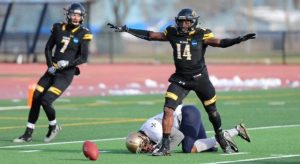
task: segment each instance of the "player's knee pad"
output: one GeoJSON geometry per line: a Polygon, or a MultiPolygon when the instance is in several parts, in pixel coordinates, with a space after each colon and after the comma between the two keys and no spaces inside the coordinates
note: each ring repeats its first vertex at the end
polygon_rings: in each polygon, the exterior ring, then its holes
{"type": "Polygon", "coordinates": [[[195,139],[189,136],[185,136],[185,137],[182,142],[182,151],[185,153],[191,153],[192,149],[194,145],[195,139]]]}

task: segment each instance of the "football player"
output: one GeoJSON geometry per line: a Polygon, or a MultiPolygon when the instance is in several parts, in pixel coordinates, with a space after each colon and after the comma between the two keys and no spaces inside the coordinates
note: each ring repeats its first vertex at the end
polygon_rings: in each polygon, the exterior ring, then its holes
{"type": "Polygon", "coordinates": [[[128,28],[126,25],[122,26],[116,26],[109,23],[108,25],[117,32],[126,32],[139,38],[151,41],[169,41],[173,50],[173,57],[176,69],[175,73],[170,76],[169,80],[170,84],[165,95],[164,114],[162,123],[163,129],[162,147],[159,151],[152,154],[155,156],[170,155],[170,135],[173,123],[172,116],[176,108],[188,94],[190,90],[194,91],[203,105],[213,126],[215,133],[215,138],[225,153],[229,153],[233,152],[229,144],[224,137],[221,125],[221,117],[217,110],[216,103],[217,99],[215,89],[210,80],[204,57],[207,46],[220,47],[225,48],[251,39],[255,39],[255,33],[250,33],[240,37],[219,39],[215,37],[212,31],[208,29],[198,27],[198,20],[199,16],[191,9],[182,9],[175,18],[176,26],[168,26],[164,32],[156,32],[144,30],[128,28]]]}
{"type": "MultiPolygon", "coordinates": [[[[216,151],[217,143],[215,137],[207,138],[206,132],[202,122],[200,112],[195,106],[191,105],[179,105],[174,112],[173,117],[174,123],[170,135],[170,151],[174,149],[182,142],[182,151],[185,153],[194,153],[206,151],[216,151]]],[[[162,138],[162,123],[163,113],[161,113],[149,119],[141,126],[138,132],[134,132],[129,134],[126,139],[126,146],[129,151],[133,153],[152,153],[156,151],[161,147],[160,142],[162,138]]],[[[250,138],[247,132],[246,128],[244,124],[238,124],[235,128],[228,130],[224,132],[225,138],[235,152],[238,152],[238,148],[234,141],[231,137],[238,136],[247,141],[250,142],[250,138]]]]}
{"type": "Polygon", "coordinates": [[[88,45],[93,36],[88,29],[82,26],[86,13],[84,7],[78,3],[73,3],[66,10],[66,23],[55,23],[52,28],[51,33],[45,48],[45,55],[48,69],[40,79],[34,92],[31,108],[29,112],[28,121],[24,134],[12,141],[17,143],[24,142],[30,142],[32,139],[32,135],[35,128],[35,125],[38,119],[40,111],[40,107],[42,106],[45,112],[49,122],[48,132],[45,137],[44,141],[49,142],[54,139],[61,129],[57,122],[55,110],[52,104],[58,97],[62,95],[65,90],[72,82],[74,75],[79,75],[79,69],[77,66],[83,63],[87,62],[88,52],[88,45]],[[51,50],[55,47],[54,56],[51,50]]]}

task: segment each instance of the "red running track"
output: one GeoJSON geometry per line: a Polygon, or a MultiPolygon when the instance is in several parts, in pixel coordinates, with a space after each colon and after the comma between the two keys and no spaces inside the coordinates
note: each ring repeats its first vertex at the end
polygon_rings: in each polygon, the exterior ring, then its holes
{"type": "MultiPolygon", "coordinates": [[[[124,88],[141,89],[145,93],[165,91],[168,84],[167,79],[174,71],[174,65],[159,65],[129,64],[119,64],[109,65],[111,64],[95,65],[90,64],[80,66],[81,71],[81,75],[75,78],[69,89],[65,92],[64,96],[82,96],[105,95],[110,94],[112,90],[120,90],[124,88]],[[145,79],[151,79],[157,83],[158,87],[154,88],[145,87],[145,79]]],[[[283,83],[282,87],[285,87],[287,81],[300,81],[300,65],[216,65],[212,64],[208,66],[209,73],[219,78],[233,78],[234,76],[238,76],[242,79],[257,78],[279,78],[283,83]]],[[[27,94],[28,86],[37,82],[40,77],[46,70],[46,66],[43,64],[23,64],[19,65],[15,64],[0,64],[0,77],[1,79],[0,84],[1,92],[0,99],[13,99],[26,98],[27,94]]]]}

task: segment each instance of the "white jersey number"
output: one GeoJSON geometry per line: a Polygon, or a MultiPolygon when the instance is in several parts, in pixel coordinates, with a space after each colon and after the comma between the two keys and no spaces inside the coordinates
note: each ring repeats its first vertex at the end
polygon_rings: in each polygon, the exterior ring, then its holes
{"type": "Polygon", "coordinates": [[[181,51],[181,44],[176,43],[178,44],[176,44],[177,48],[177,59],[182,59],[182,56],[187,58],[185,59],[187,60],[191,60],[192,55],[190,51],[190,46],[189,44],[185,44],[184,50],[182,54],[181,51]]]}
{"type": "Polygon", "coordinates": [[[64,43],[63,47],[59,50],[61,51],[59,52],[64,53],[67,48],[67,47],[70,42],[70,37],[66,37],[64,36],[61,42],[64,43]]]}

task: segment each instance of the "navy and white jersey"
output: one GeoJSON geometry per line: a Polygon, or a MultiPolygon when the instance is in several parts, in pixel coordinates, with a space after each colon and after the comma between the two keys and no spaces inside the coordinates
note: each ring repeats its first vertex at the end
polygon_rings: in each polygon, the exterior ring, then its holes
{"type": "MultiPolygon", "coordinates": [[[[163,112],[151,118],[150,118],[141,126],[140,131],[142,131],[149,137],[151,141],[155,142],[156,144],[160,142],[162,140],[162,136],[163,132],[162,125],[163,112]]],[[[182,109],[182,105],[179,105],[174,112],[173,116],[174,120],[173,126],[174,128],[179,129],[182,118],[181,109],[182,109]]]]}
{"type": "Polygon", "coordinates": [[[207,47],[208,46],[204,44],[204,40],[214,37],[214,35],[211,30],[207,29],[197,28],[193,31],[186,35],[179,34],[176,27],[172,26],[168,26],[164,32],[164,34],[171,45],[173,49],[173,57],[176,69],[176,74],[188,76],[188,75],[192,76],[201,73],[206,70],[206,66],[204,56],[207,47]]]}

